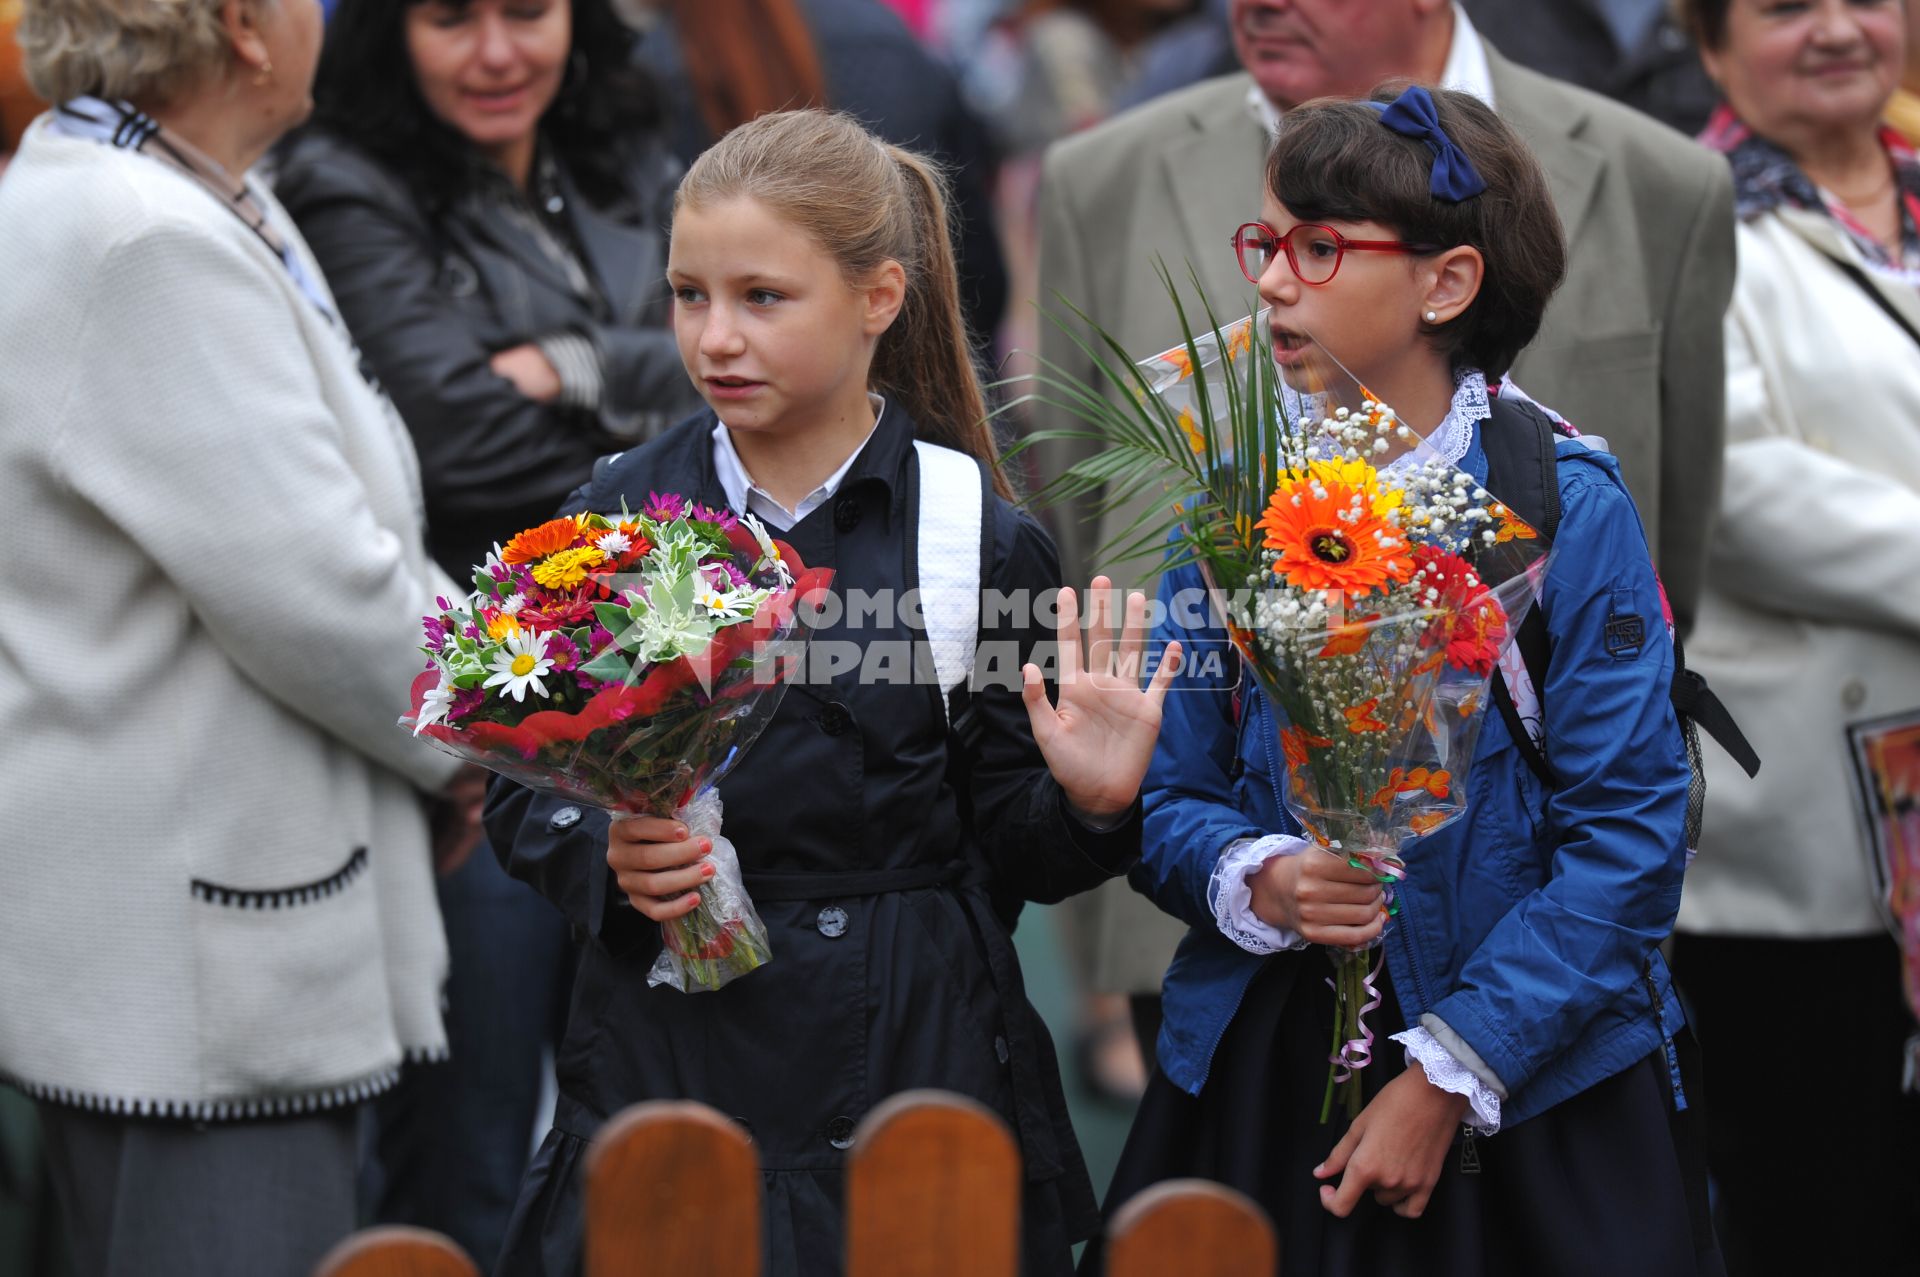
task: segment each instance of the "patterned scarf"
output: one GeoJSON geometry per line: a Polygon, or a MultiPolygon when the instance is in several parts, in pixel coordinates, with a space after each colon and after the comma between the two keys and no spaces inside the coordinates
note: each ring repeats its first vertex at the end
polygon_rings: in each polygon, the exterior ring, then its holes
{"type": "Polygon", "coordinates": [[[54,114],[53,127],[66,135],[92,140],[112,147],[141,153],[180,171],[202,187],[246,225],[279,258],[301,292],[330,323],[336,322],[323,289],[282,234],[274,227],[250,185],[242,178],[236,178],[214,159],[127,102],[83,96],[61,103],[54,114]]]}
{"type": "Polygon", "coordinates": [[[1704,144],[1728,156],[1733,172],[1737,215],[1743,222],[1752,220],[1783,205],[1828,216],[1854,241],[1863,261],[1873,270],[1920,285],[1920,158],[1892,127],[1882,126],[1879,136],[1892,164],[1901,204],[1901,250],[1896,257],[1837,199],[1822,191],[1799,167],[1785,150],[1755,133],[1724,104],[1718,108],[1699,137],[1704,144]]]}

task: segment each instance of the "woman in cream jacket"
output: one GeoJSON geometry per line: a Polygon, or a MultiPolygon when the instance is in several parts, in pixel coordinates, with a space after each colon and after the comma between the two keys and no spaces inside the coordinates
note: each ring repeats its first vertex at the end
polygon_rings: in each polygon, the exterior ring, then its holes
{"type": "Polygon", "coordinates": [[[1902,952],[1889,935],[1851,758],[1849,730],[1880,720],[1920,720],[1920,163],[1880,117],[1902,71],[1903,16],[1899,0],[1815,0],[1790,6],[1753,0],[1692,0],[1696,35],[1727,101],[1703,138],[1730,157],[1739,216],[1737,285],[1726,323],[1728,439],[1723,496],[1703,601],[1688,658],[1713,684],[1765,762],[1750,782],[1720,752],[1708,749],[1705,829],[1683,898],[1674,971],[1693,1007],[1704,1056],[1711,1151],[1729,1271],[1825,1271],[1842,1258],[1863,1269],[1884,1257],[1888,1272],[1912,1261],[1920,1188],[1920,1099],[1902,1092],[1902,1065],[1915,1025],[1901,989],[1902,952]]]}
{"type": "Polygon", "coordinates": [[[39,1100],[48,1156],[81,1274],[293,1276],[353,1226],[354,1106],[393,1081],[404,1058],[444,1051],[439,997],[445,967],[423,795],[445,790],[457,767],[395,725],[420,660],[419,615],[452,586],[423,553],[418,475],[404,426],[361,370],[316,265],[273,197],[240,176],[305,111],[321,26],[317,0],[26,0],[19,36],[35,86],[58,107],[32,125],[0,188],[0,499],[8,532],[0,560],[0,1076],[39,1100]]]}

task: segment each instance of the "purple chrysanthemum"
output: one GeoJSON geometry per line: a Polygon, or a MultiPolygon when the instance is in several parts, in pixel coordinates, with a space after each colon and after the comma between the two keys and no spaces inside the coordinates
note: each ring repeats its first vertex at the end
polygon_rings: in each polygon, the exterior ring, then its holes
{"type": "Polygon", "coordinates": [[[485,700],[484,688],[471,688],[456,691],[447,714],[447,721],[457,720],[472,713],[483,705],[485,700]]]}
{"type": "Polygon", "coordinates": [[[642,513],[648,518],[656,522],[669,522],[683,517],[687,509],[687,503],[685,498],[676,494],[661,494],[650,491],[642,513]]]}
{"type": "Polygon", "coordinates": [[[423,618],[423,626],[427,647],[437,651],[443,647],[448,637],[448,629],[444,618],[439,616],[428,616],[423,618]]]}
{"type": "Polygon", "coordinates": [[[576,644],[565,634],[554,632],[549,635],[546,650],[547,656],[553,660],[554,666],[557,670],[566,671],[576,668],[580,661],[580,653],[576,644]]]}
{"type": "Polygon", "coordinates": [[[698,520],[714,523],[724,531],[731,531],[739,526],[738,520],[730,511],[723,508],[718,509],[701,505],[693,506],[692,517],[698,520]]]}

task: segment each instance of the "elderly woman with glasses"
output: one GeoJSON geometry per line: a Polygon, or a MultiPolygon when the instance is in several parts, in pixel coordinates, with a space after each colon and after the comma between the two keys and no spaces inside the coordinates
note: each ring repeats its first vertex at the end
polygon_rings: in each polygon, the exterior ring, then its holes
{"type": "MultiPolygon", "coordinates": [[[[425,555],[417,467],[403,425],[361,368],[321,273],[280,205],[245,173],[306,112],[322,27],[318,0],[25,0],[18,36],[34,89],[57,107],[33,123],[0,188],[0,350],[0,497],[11,531],[0,565],[0,769],[9,796],[0,815],[0,1075],[39,1101],[53,1178],[81,1277],[296,1277],[355,1225],[356,1109],[394,1081],[404,1059],[445,1052],[439,996],[447,962],[434,893],[427,797],[447,791],[457,766],[395,727],[419,659],[419,616],[450,584],[425,555]]],[[[442,850],[471,848],[478,796],[470,782],[442,850]]]]}
{"type": "MultiPolygon", "coordinates": [[[[1708,676],[1766,763],[1755,783],[1708,750],[1705,830],[1680,913],[1676,973],[1694,1003],[1706,1060],[1710,1143],[1730,1271],[1821,1271],[1842,1255],[1860,1270],[1907,1268],[1920,1237],[1920,1098],[1902,1091],[1902,1069],[1920,1062],[1881,884],[1883,810],[1875,790],[1900,786],[1900,754],[1920,738],[1920,161],[1881,120],[1903,71],[1905,19],[1901,0],[1689,0],[1683,7],[1725,101],[1702,138],[1729,158],[1736,184],[1739,271],[1726,326],[1728,439],[1724,491],[1690,663],[1708,676]]],[[[1907,971],[1920,961],[1908,905],[1907,971]]]]}

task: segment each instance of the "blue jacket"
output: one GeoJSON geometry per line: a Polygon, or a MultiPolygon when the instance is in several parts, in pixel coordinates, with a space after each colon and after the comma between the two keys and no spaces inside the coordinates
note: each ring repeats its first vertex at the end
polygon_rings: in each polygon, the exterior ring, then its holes
{"type": "MultiPolygon", "coordinates": [[[[1389,973],[1408,1024],[1424,1023],[1450,1045],[1463,1043],[1502,1084],[1504,1126],[1523,1120],[1626,1068],[1667,1042],[1685,1022],[1656,946],[1670,933],[1681,896],[1688,764],[1668,693],[1674,658],[1639,517],[1612,458],[1569,439],[1557,447],[1563,512],[1541,601],[1553,651],[1544,690],[1545,751],[1559,782],[1550,793],[1528,769],[1498,712],[1487,709],[1467,787],[1467,815],[1406,849],[1407,874],[1385,945],[1389,973]]],[[[1299,829],[1285,810],[1276,712],[1248,679],[1235,709],[1238,664],[1215,618],[1190,605],[1201,580],[1187,566],[1163,577],[1158,640],[1180,639],[1190,658],[1167,700],[1159,744],[1146,781],[1144,854],[1132,884],[1191,926],[1165,978],[1159,1065],[1179,1087],[1198,1095],[1218,1044],[1264,958],[1242,950],[1218,931],[1207,888],[1218,857],[1234,840],[1299,829]]],[[[1461,468],[1485,481],[1486,461],[1478,430],[1461,468]]]]}

